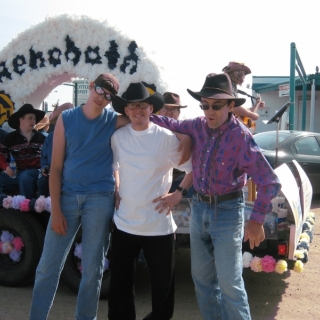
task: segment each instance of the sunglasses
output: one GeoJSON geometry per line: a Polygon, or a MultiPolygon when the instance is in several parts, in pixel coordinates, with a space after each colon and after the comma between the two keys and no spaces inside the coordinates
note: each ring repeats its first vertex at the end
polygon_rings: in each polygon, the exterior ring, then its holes
{"type": "Polygon", "coordinates": [[[171,108],[165,107],[164,107],[160,110],[164,110],[162,111],[170,113],[175,113],[179,112],[180,108],[178,107],[171,108]]]}
{"type": "Polygon", "coordinates": [[[209,110],[211,108],[216,111],[218,111],[222,109],[226,104],[227,106],[227,103],[222,104],[210,105],[204,104],[200,104],[200,108],[203,110],[209,110]]]}
{"type": "Polygon", "coordinates": [[[99,95],[104,95],[105,99],[109,101],[111,101],[113,97],[114,96],[109,93],[106,93],[103,89],[95,84],[94,83],[95,92],[99,95]]]}
{"type": "Polygon", "coordinates": [[[140,103],[133,103],[127,104],[127,107],[131,110],[135,110],[139,108],[141,109],[145,109],[150,105],[147,103],[142,102],[140,103]]]}

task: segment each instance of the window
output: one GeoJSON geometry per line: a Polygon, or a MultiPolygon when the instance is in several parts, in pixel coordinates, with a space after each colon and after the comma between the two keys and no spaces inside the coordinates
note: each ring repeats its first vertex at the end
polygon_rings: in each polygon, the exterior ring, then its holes
{"type": "Polygon", "coordinates": [[[311,136],[300,139],[296,142],[295,146],[298,154],[311,155],[316,156],[320,156],[320,150],[319,145],[315,137],[311,136]]]}

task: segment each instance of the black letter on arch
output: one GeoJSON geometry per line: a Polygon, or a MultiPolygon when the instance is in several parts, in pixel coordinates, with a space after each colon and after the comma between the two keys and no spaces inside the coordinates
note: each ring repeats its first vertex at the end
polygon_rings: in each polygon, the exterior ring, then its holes
{"type": "Polygon", "coordinates": [[[116,40],[111,40],[110,43],[109,51],[106,51],[104,55],[108,60],[108,66],[110,69],[111,70],[115,69],[120,55],[117,50],[118,46],[115,41],[116,40]]]}
{"type": "Polygon", "coordinates": [[[60,57],[62,54],[61,50],[55,47],[51,50],[52,49],[48,50],[49,58],[49,63],[55,67],[60,64],[61,64],[61,60],[60,57]],[[56,52],[58,53],[58,57],[57,60],[54,56],[54,53],[56,52]]]}
{"type": "Polygon", "coordinates": [[[125,57],[122,66],[121,64],[120,69],[124,74],[126,68],[129,64],[128,60],[129,61],[131,60],[135,62],[135,65],[130,69],[129,73],[132,74],[136,72],[138,60],[138,56],[134,53],[136,48],[137,48],[137,45],[135,41],[132,41],[129,46],[128,49],[130,53],[131,54],[125,57]]]}
{"type": "Polygon", "coordinates": [[[25,69],[23,69],[19,70],[19,67],[24,66],[22,65],[26,64],[26,60],[24,56],[22,55],[17,55],[13,60],[13,65],[14,69],[13,67],[14,72],[19,73],[17,74],[22,75],[25,71],[25,69]]]}
{"type": "Polygon", "coordinates": [[[85,62],[87,63],[91,63],[92,65],[97,64],[102,64],[101,57],[99,54],[99,49],[100,49],[97,45],[94,49],[90,46],[88,46],[86,51],[84,52],[85,56],[85,62]],[[94,53],[96,57],[94,59],[90,58],[90,53],[92,52],[94,53]]]}
{"type": "Polygon", "coordinates": [[[29,66],[33,69],[38,69],[37,61],[39,58],[40,62],[40,68],[45,67],[44,61],[45,63],[45,61],[43,57],[43,53],[41,52],[35,52],[32,47],[29,49],[30,57],[29,66]]]}
{"type": "Polygon", "coordinates": [[[1,62],[0,65],[0,82],[4,82],[2,80],[2,78],[6,77],[6,78],[11,80],[12,78],[11,79],[11,74],[8,70],[5,65],[6,64],[6,60],[5,62],[1,62]]]}
{"type": "Polygon", "coordinates": [[[74,66],[77,65],[80,59],[81,53],[80,49],[76,47],[74,43],[68,35],[67,36],[65,40],[66,40],[66,44],[67,50],[65,53],[66,60],[69,61],[69,60],[73,61],[74,66]],[[69,56],[70,53],[72,53],[76,56],[72,59],[70,59],[69,56]]]}

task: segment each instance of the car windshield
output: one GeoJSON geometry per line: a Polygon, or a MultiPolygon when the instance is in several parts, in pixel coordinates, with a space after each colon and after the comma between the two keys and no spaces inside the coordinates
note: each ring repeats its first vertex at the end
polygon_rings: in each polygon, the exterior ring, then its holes
{"type": "MultiPolygon", "coordinates": [[[[270,150],[274,150],[276,147],[276,133],[277,132],[273,131],[271,132],[267,132],[259,133],[254,135],[254,139],[261,149],[270,150]]],[[[278,145],[285,140],[290,137],[290,133],[288,132],[279,132],[278,137],[278,145]]]]}

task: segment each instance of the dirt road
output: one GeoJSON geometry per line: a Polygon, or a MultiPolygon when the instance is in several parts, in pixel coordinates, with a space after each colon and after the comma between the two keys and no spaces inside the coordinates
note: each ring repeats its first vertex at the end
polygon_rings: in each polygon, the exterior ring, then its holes
{"type": "MultiPolygon", "coordinates": [[[[316,216],[316,221],[313,241],[310,247],[309,261],[301,274],[291,271],[281,275],[274,273],[256,273],[248,269],[244,270],[245,285],[248,293],[252,316],[252,320],[269,320],[273,319],[282,320],[320,320],[320,277],[319,273],[320,259],[320,196],[313,200],[312,210],[316,216]]],[[[175,313],[173,319],[178,320],[200,320],[201,316],[197,306],[193,285],[190,273],[190,249],[178,249],[176,253],[177,267],[175,313]]],[[[21,320],[28,319],[28,314],[32,292],[32,285],[21,288],[14,288],[0,287],[0,320],[21,320]]],[[[60,284],[49,318],[51,320],[69,320],[73,319],[76,295],[62,284],[60,284]]],[[[148,272],[139,267],[137,274],[136,287],[136,299],[137,319],[141,319],[150,312],[150,292],[148,272]]],[[[107,312],[108,308],[106,300],[100,300],[98,319],[107,319],[107,312]]]]}

